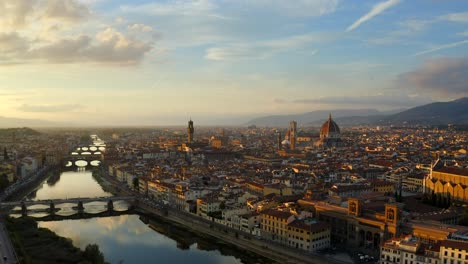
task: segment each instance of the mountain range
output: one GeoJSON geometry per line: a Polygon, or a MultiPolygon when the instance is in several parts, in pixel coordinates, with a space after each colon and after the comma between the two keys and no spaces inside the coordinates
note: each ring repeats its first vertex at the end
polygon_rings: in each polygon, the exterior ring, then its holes
{"type": "MultiPolygon", "coordinates": [[[[222,121],[215,122],[211,119],[211,123],[225,124],[227,122],[233,125],[236,123],[244,125],[251,125],[273,127],[288,127],[290,121],[294,120],[301,126],[320,126],[328,117],[330,112],[334,120],[341,126],[364,125],[429,125],[468,124],[468,97],[464,97],[453,101],[445,102],[436,102],[408,109],[401,109],[389,111],[379,111],[375,109],[353,109],[319,110],[300,114],[280,115],[274,115],[259,117],[253,119],[247,122],[242,122],[240,118],[225,117],[222,121]]],[[[25,119],[4,117],[0,116],[0,128],[23,127],[61,127],[68,126],[79,127],[83,124],[73,123],[68,124],[36,119],[25,119]]]]}
{"type": "Polygon", "coordinates": [[[404,110],[396,110],[388,112],[382,112],[375,109],[345,109],[322,111],[324,110],[315,111],[301,114],[287,115],[276,115],[261,117],[250,120],[247,124],[261,126],[288,126],[291,120],[295,120],[299,125],[308,126],[319,126],[328,118],[328,114],[331,113],[333,118],[338,124],[347,126],[352,125],[405,125],[409,124],[434,125],[459,124],[468,124],[468,97],[464,97],[453,101],[445,102],[436,102],[404,110]]]}
{"type": "Polygon", "coordinates": [[[54,122],[36,119],[32,119],[12,118],[0,116],[0,128],[4,128],[23,127],[49,127],[60,126],[60,124],[54,122]]]}

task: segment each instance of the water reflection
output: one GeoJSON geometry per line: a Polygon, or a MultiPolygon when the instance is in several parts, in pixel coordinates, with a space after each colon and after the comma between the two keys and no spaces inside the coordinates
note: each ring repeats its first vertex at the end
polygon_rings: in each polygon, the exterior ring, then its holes
{"type": "Polygon", "coordinates": [[[102,161],[96,160],[92,161],[89,163],[93,166],[99,166],[101,162],[102,161]]]}
{"type": "Polygon", "coordinates": [[[47,228],[57,233],[58,235],[71,238],[76,246],[83,248],[90,243],[97,243],[104,254],[108,262],[113,263],[190,263],[217,263],[230,264],[239,263],[241,261],[231,256],[224,256],[218,251],[201,251],[199,245],[195,244],[190,245],[187,250],[183,250],[177,247],[177,242],[153,230],[141,221],[137,215],[123,215],[125,216],[98,218],[83,220],[68,220],[56,222],[40,222],[38,226],[47,228]]]}
{"type": "Polygon", "coordinates": [[[88,162],[84,160],[79,160],[75,162],[75,165],[79,167],[84,167],[88,165],[88,162]]]}
{"type": "Polygon", "coordinates": [[[92,176],[91,171],[80,171],[76,172],[70,171],[61,173],[59,179],[54,180],[52,185],[45,182],[42,185],[39,189],[31,194],[28,198],[35,200],[61,199],[68,198],[91,197],[105,197],[112,196],[112,194],[104,191],[92,176]]]}

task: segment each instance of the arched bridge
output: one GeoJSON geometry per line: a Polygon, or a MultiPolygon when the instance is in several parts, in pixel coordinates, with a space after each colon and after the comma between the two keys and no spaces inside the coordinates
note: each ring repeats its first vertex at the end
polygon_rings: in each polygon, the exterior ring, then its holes
{"type": "Polygon", "coordinates": [[[0,208],[4,210],[10,210],[17,206],[21,206],[21,215],[27,215],[28,211],[33,212],[47,210],[53,216],[57,210],[55,206],[62,204],[77,204],[76,208],[79,213],[83,213],[85,208],[83,204],[94,202],[107,202],[107,211],[114,211],[113,201],[131,201],[133,204],[136,200],[136,197],[132,196],[112,196],[110,197],[81,198],[61,199],[44,200],[28,201],[24,201],[6,202],[0,203],[0,208]],[[36,209],[28,210],[28,206],[32,206],[33,205],[47,205],[50,207],[46,209],[36,209]]]}
{"type": "Polygon", "coordinates": [[[107,197],[103,197],[85,198],[72,198],[62,199],[40,200],[18,201],[8,202],[4,202],[0,203],[0,208],[15,206],[21,206],[24,204],[25,206],[38,205],[49,205],[52,203],[56,204],[71,203],[76,203],[80,202],[84,203],[95,202],[121,201],[132,201],[136,200],[136,196],[111,196],[107,197]]]}

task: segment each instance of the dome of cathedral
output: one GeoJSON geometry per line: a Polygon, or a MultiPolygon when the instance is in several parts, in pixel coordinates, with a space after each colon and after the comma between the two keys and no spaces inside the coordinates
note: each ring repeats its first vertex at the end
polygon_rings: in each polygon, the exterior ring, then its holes
{"type": "Polygon", "coordinates": [[[333,121],[330,114],[328,119],[322,126],[320,130],[320,136],[323,137],[327,137],[331,135],[341,134],[340,133],[340,129],[338,125],[333,121]]]}

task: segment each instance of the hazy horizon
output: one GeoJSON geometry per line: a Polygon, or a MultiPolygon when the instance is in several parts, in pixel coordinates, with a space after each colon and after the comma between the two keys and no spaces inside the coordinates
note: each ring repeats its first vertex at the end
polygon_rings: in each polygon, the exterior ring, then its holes
{"type": "Polygon", "coordinates": [[[337,0],[303,0],[295,2],[272,0],[247,1],[243,0],[114,0],[5,0],[0,3],[0,68],[0,115],[7,118],[38,119],[57,123],[91,126],[121,126],[185,125],[190,116],[199,125],[237,125],[259,116],[303,113],[318,110],[353,109],[376,109],[382,111],[409,108],[436,101],[447,101],[467,96],[468,46],[468,2],[461,0],[448,1],[406,0],[351,1],[337,0]]]}

